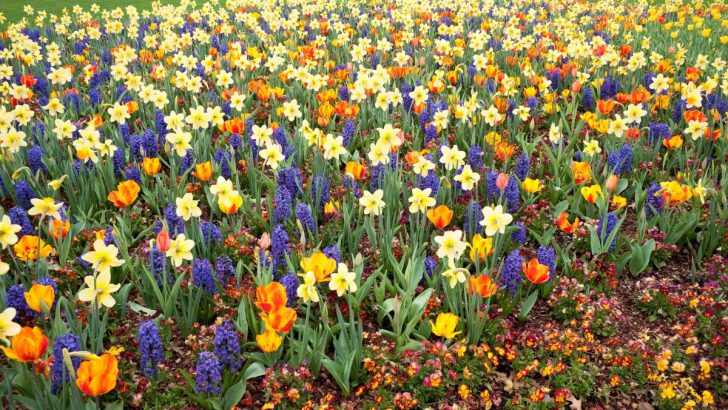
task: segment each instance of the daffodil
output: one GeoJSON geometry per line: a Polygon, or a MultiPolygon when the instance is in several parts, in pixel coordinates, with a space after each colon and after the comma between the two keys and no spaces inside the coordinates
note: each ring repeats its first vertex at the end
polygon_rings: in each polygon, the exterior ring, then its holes
{"type": "Polygon", "coordinates": [[[28,210],[28,214],[32,216],[36,215],[40,215],[43,217],[48,216],[55,219],[61,219],[61,216],[58,210],[62,207],[62,203],[56,203],[53,198],[46,197],[42,199],[36,198],[31,199],[31,203],[33,206],[28,210]]]}
{"type": "Polygon", "coordinates": [[[303,283],[299,285],[297,289],[297,293],[298,297],[302,298],[305,303],[313,302],[316,303],[319,301],[319,297],[318,293],[316,289],[316,275],[312,272],[306,272],[303,276],[303,283]]]}
{"type": "Polygon", "coordinates": [[[263,148],[259,153],[260,157],[264,160],[264,164],[269,166],[270,168],[274,170],[278,169],[280,162],[284,160],[285,158],[282,147],[276,143],[270,143],[263,148]]]}
{"type": "Polygon", "coordinates": [[[0,221],[0,244],[4,250],[7,246],[14,245],[18,240],[17,233],[21,231],[22,227],[16,224],[13,224],[11,219],[7,215],[3,215],[2,219],[0,221]]]}
{"type": "Polygon", "coordinates": [[[466,155],[465,151],[460,151],[456,144],[451,148],[445,145],[441,146],[441,156],[439,160],[440,163],[444,164],[446,169],[449,170],[457,169],[463,166],[465,162],[464,160],[466,155]]]}
{"type": "Polygon", "coordinates": [[[339,297],[343,296],[347,292],[352,293],[356,292],[358,288],[355,282],[356,277],[356,273],[349,271],[345,263],[339,263],[337,271],[331,275],[331,279],[329,283],[329,287],[331,290],[336,292],[339,297]]]}
{"type": "Polygon", "coordinates": [[[453,179],[460,183],[463,191],[469,191],[473,189],[480,179],[480,175],[477,173],[472,171],[471,165],[465,165],[461,170],[460,174],[456,175],[453,179]]]}
{"type": "Polygon", "coordinates": [[[448,269],[443,272],[442,275],[444,278],[448,279],[450,288],[453,289],[459,283],[466,283],[468,273],[467,269],[461,268],[457,268],[454,263],[452,259],[448,259],[448,269]]]}
{"type": "Polygon", "coordinates": [[[172,263],[175,267],[179,267],[184,260],[194,260],[191,251],[194,247],[194,241],[186,238],[184,233],[178,235],[175,239],[170,242],[170,246],[165,255],[171,259],[172,263]]]}
{"type": "Polygon", "coordinates": [[[193,217],[197,218],[201,216],[201,210],[198,205],[199,201],[194,199],[192,193],[187,193],[182,197],[176,199],[176,212],[177,216],[181,217],[184,221],[188,221],[193,217]]]}
{"type": "Polygon", "coordinates": [[[408,200],[410,204],[409,208],[409,212],[412,213],[425,212],[429,208],[436,204],[436,199],[430,196],[432,191],[431,187],[423,190],[418,188],[413,188],[412,193],[408,200]]]}
{"type": "Polygon", "coordinates": [[[364,214],[366,215],[373,214],[377,216],[381,214],[381,210],[385,207],[385,203],[382,199],[384,194],[382,190],[378,189],[373,193],[365,190],[359,200],[360,205],[364,208],[364,214]]]}
{"type": "Polygon", "coordinates": [[[435,244],[438,244],[437,256],[441,259],[448,258],[452,260],[456,260],[463,254],[467,247],[467,244],[461,240],[462,236],[462,230],[455,230],[453,231],[446,231],[443,235],[434,237],[435,244]]]}
{"type": "Polygon", "coordinates": [[[503,206],[499,205],[494,208],[487,206],[482,210],[483,219],[479,222],[481,226],[485,227],[485,232],[487,236],[493,236],[498,233],[504,234],[506,226],[512,222],[513,218],[510,214],[503,212],[503,206]]]}
{"type": "Polygon", "coordinates": [[[8,338],[16,335],[20,332],[21,326],[13,321],[16,315],[16,309],[12,308],[6,308],[0,315],[0,340],[1,340],[7,343],[8,342],[8,338]]]}
{"type": "Polygon", "coordinates": [[[120,284],[115,284],[111,283],[111,275],[109,270],[100,272],[97,276],[87,276],[84,278],[85,288],[79,291],[78,295],[80,301],[87,302],[96,301],[97,304],[110,308],[114,306],[116,302],[112,295],[114,293],[120,289],[120,284]]]}
{"type": "Polygon", "coordinates": [[[124,259],[118,259],[117,256],[119,251],[117,247],[112,244],[106,245],[104,240],[98,239],[93,243],[94,250],[86,253],[82,256],[83,260],[91,264],[94,270],[98,272],[109,272],[111,268],[120,266],[124,263],[124,259]]]}

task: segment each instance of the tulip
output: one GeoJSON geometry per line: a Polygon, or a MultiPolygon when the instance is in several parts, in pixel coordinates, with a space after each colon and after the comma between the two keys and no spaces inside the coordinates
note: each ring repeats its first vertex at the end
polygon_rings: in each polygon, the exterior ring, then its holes
{"type": "Polygon", "coordinates": [[[470,254],[470,258],[474,263],[476,260],[476,255],[478,260],[484,260],[486,256],[490,256],[493,252],[492,245],[493,240],[492,237],[483,238],[480,234],[475,234],[469,247],[471,248],[470,254]]]}
{"type": "Polygon", "coordinates": [[[270,247],[271,241],[270,234],[267,233],[269,232],[264,232],[261,236],[260,240],[258,241],[258,245],[262,250],[266,250],[270,247]]]}
{"type": "Polygon", "coordinates": [[[574,162],[572,165],[572,171],[574,175],[575,182],[578,184],[586,183],[590,182],[592,178],[591,171],[591,167],[589,163],[585,162],[574,162]]]}
{"type": "Polygon", "coordinates": [[[34,283],[29,291],[24,293],[24,296],[29,308],[37,312],[42,312],[42,304],[44,304],[49,310],[55,299],[55,292],[52,286],[34,283]]]}
{"type": "Polygon", "coordinates": [[[525,178],[523,182],[522,181],[522,185],[525,191],[529,193],[535,193],[540,191],[543,187],[541,181],[537,179],[525,178]]]}
{"type": "Polygon", "coordinates": [[[575,220],[573,224],[568,221],[568,215],[566,212],[562,212],[558,217],[556,221],[557,227],[561,230],[567,233],[574,233],[578,227],[580,222],[578,216],[575,220]]]}
{"type": "Polygon", "coordinates": [[[109,193],[107,199],[113,203],[118,207],[125,207],[133,203],[136,199],[140,191],[139,185],[134,180],[127,180],[119,183],[116,190],[109,193]]]}
{"type": "Polygon", "coordinates": [[[321,252],[317,252],[308,258],[303,258],[300,264],[304,271],[305,272],[313,272],[317,282],[324,282],[329,280],[329,276],[336,269],[337,265],[335,260],[327,257],[326,255],[321,252]]]}
{"type": "Polygon", "coordinates": [[[13,249],[17,257],[22,261],[34,261],[39,257],[44,258],[50,255],[55,250],[49,245],[48,245],[41,239],[37,236],[33,235],[24,235],[18,242],[13,245],[13,249]]]}
{"type": "Polygon", "coordinates": [[[619,177],[615,175],[611,175],[607,180],[606,183],[606,187],[609,192],[612,192],[616,190],[618,182],[619,182],[619,177]]]}
{"type": "Polygon", "coordinates": [[[437,229],[441,229],[449,225],[452,219],[454,212],[445,205],[439,205],[437,208],[431,209],[427,211],[427,217],[433,224],[437,229]]]}
{"type": "Polygon", "coordinates": [[[145,157],[141,164],[144,171],[149,175],[154,175],[159,172],[161,168],[161,164],[159,158],[151,158],[145,157]]]}
{"type": "Polygon", "coordinates": [[[119,370],[118,369],[118,361],[116,357],[108,352],[98,357],[93,357],[82,362],[77,371],[76,386],[85,394],[94,397],[102,395],[107,393],[115,388],[117,382],[119,370]]]}
{"type": "Polygon", "coordinates": [[[351,177],[356,180],[361,180],[366,174],[366,167],[359,163],[354,161],[351,161],[346,164],[345,173],[351,177]]]}
{"type": "Polygon", "coordinates": [[[284,305],[280,305],[275,307],[267,313],[261,313],[260,316],[268,329],[272,329],[281,333],[288,333],[296,320],[297,314],[295,310],[284,305]]]}
{"type": "Polygon", "coordinates": [[[254,302],[257,307],[266,313],[268,313],[277,308],[285,306],[287,302],[286,288],[278,282],[273,281],[266,285],[257,287],[256,290],[256,301],[254,302]]]}
{"type": "Polygon", "coordinates": [[[202,181],[208,181],[212,176],[212,165],[210,161],[195,165],[195,169],[192,173],[193,177],[194,176],[202,181]]]}
{"type": "Polygon", "coordinates": [[[496,181],[496,185],[501,191],[505,188],[507,184],[509,179],[509,175],[504,173],[500,173],[497,178],[496,181]]]}
{"type": "Polygon", "coordinates": [[[271,329],[266,329],[266,331],[260,335],[256,335],[256,341],[260,349],[264,352],[268,353],[277,351],[282,343],[282,339],[277,332],[271,329]]]}
{"type": "Polygon", "coordinates": [[[242,204],[243,200],[242,196],[238,195],[233,195],[221,197],[218,202],[218,206],[222,212],[229,215],[235,213],[239,209],[242,204]]]}
{"type": "Polygon", "coordinates": [[[498,285],[494,283],[488,275],[480,275],[478,276],[470,276],[468,280],[468,290],[470,294],[478,293],[484,298],[488,298],[496,293],[498,289],[498,285]]]}
{"type": "Polygon", "coordinates": [[[462,331],[454,332],[459,320],[458,316],[451,313],[439,313],[434,324],[431,320],[430,322],[433,334],[437,336],[443,337],[447,339],[451,339],[462,331]]]}
{"type": "Polygon", "coordinates": [[[166,226],[166,222],[165,220],[163,229],[157,234],[156,240],[156,244],[157,250],[161,252],[165,252],[169,249],[171,245],[171,241],[168,230],[166,226]]]}
{"type": "Polygon", "coordinates": [[[21,362],[27,362],[34,361],[42,356],[46,351],[49,343],[47,338],[39,327],[35,327],[31,328],[26,326],[21,329],[19,333],[12,337],[11,348],[0,346],[8,358],[21,362]]]}
{"type": "Polygon", "coordinates": [[[537,258],[532,258],[527,265],[525,262],[522,265],[523,271],[528,280],[537,285],[546,282],[549,278],[549,267],[545,265],[540,264],[537,258]]]}
{"type": "Polygon", "coordinates": [[[585,200],[589,203],[594,204],[599,196],[603,197],[603,192],[602,194],[601,186],[597,184],[587,187],[582,187],[580,191],[585,200]]]}
{"type": "Polygon", "coordinates": [[[50,233],[52,237],[57,240],[60,238],[65,238],[70,230],[70,224],[68,220],[63,221],[54,219],[51,222],[50,233]]]}

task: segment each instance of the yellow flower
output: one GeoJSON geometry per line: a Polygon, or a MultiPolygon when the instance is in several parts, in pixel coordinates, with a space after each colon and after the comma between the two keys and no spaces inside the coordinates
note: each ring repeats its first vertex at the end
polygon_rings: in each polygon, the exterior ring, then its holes
{"type": "Polygon", "coordinates": [[[49,216],[55,219],[61,219],[61,216],[58,210],[62,207],[62,203],[58,203],[56,204],[54,198],[47,197],[42,199],[36,198],[30,199],[33,207],[28,210],[28,214],[32,216],[37,215],[45,216],[49,216]]]}
{"type": "Polygon", "coordinates": [[[541,191],[543,187],[543,185],[540,180],[537,179],[525,178],[523,182],[522,181],[522,186],[526,192],[531,193],[535,193],[541,191]]]}
{"type": "Polygon", "coordinates": [[[7,215],[3,215],[2,219],[0,221],[0,244],[4,250],[7,246],[15,244],[18,240],[16,233],[22,229],[21,225],[13,224],[11,219],[7,215]]]}
{"type": "Polygon", "coordinates": [[[314,273],[309,271],[303,275],[303,282],[297,289],[297,293],[298,297],[302,298],[305,303],[311,302],[315,303],[319,301],[319,296],[315,286],[316,282],[316,277],[314,273]]]}
{"type": "Polygon", "coordinates": [[[86,302],[90,302],[95,300],[98,305],[102,305],[110,308],[114,306],[116,302],[111,294],[119,290],[120,288],[120,284],[111,284],[111,278],[110,271],[107,270],[99,273],[97,276],[87,276],[83,279],[87,287],[79,291],[79,300],[86,302]]]}
{"type": "Polygon", "coordinates": [[[580,191],[585,200],[593,205],[599,197],[603,197],[603,193],[599,184],[595,184],[588,187],[582,187],[580,191]]]}
{"type": "Polygon", "coordinates": [[[356,272],[350,272],[345,263],[339,263],[338,266],[337,272],[333,273],[331,277],[331,281],[329,283],[329,287],[331,290],[336,292],[339,297],[343,296],[347,291],[351,293],[356,292],[358,288],[355,282],[356,276],[356,272]]]}
{"type": "Polygon", "coordinates": [[[21,331],[21,326],[13,321],[16,315],[16,309],[12,308],[6,308],[0,315],[0,340],[1,340],[7,343],[8,341],[7,337],[11,337],[16,335],[21,331]]]}
{"type": "Polygon", "coordinates": [[[333,259],[328,257],[321,252],[316,252],[310,257],[306,257],[302,258],[300,265],[304,272],[312,272],[317,282],[321,282],[328,281],[330,275],[337,269],[336,261],[333,259]]]}
{"type": "Polygon", "coordinates": [[[51,307],[55,299],[55,291],[51,285],[45,285],[37,283],[34,283],[29,291],[24,293],[25,300],[29,308],[37,312],[43,312],[42,306],[45,305],[49,310],[51,307]]]}
{"type": "Polygon", "coordinates": [[[618,209],[625,207],[627,203],[627,199],[624,197],[617,195],[612,196],[612,197],[610,202],[613,208],[618,209]]]}
{"type": "Polygon", "coordinates": [[[181,217],[184,221],[188,221],[192,217],[201,217],[201,210],[198,205],[198,201],[194,199],[192,193],[187,193],[181,198],[176,198],[176,212],[177,216],[181,217]]]}
{"type": "Polygon", "coordinates": [[[185,234],[179,234],[174,240],[170,242],[170,246],[165,255],[170,258],[174,266],[177,267],[181,266],[183,260],[194,260],[191,251],[194,247],[194,241],[186,238],[185,234]]]}
{"type": "Polygon", "coordinates": [[[479,222],[481,226],[485,227],[485,232],[487,236],[493,236],[497,233],[505,233],[506,226],[512,222],[513,218],[510,214],[503,212],[502,205],[498,205],[494,208],[487,206],[482,210],[483,219],[479,222]]]}
{"type": "Polygon", "coordinates": [[[384,194],[382,190],[378,189],[373,193],[365,190],[359,200],[360,205],[364,208],[364,214],[366,215],[373,214],[377,216],[381,214],[381,210],[385,207],[385,203],[382,199],[384,194]]]}
{"type": "Polygon", "coordinates": [[[412,195],[408,199],[408,203],[410,201],[409,212],[415,214],[413,213],[424,212],[428,208],[434,206],[436,203],[436,199],[430,196],[432,190],[431,188],[427,188],[423,190],[418,188],[413,188],[412,195]]]}
{"type": "Polygon", "coordinates": [[[123,265],[124,259],[117,259],[118,249],[115,245],[111,244],[107,246],[103,240],[97,239],[93,245],[95,250],[85,253],[82,257],[83,260],[91,264],[94,270],[98,272],[110,272],[111,267],[117,267],[123,265]]]}
{"type": "Polygon", "coordinates": [[[451,339],[462,331],[454,332],[459,320],[458,316],[451,313],[439,313],[434,324],[431,320],[430,322],[432,329],[433,334],[437,336],[443,337],[447,339],[451,339]]]}

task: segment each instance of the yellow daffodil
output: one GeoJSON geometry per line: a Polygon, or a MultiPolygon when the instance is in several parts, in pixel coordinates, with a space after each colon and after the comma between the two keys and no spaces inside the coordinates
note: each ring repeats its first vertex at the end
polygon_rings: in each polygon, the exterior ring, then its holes
{"type": "Polygon", "coordinates": [[[111,283],[111,275],[109,270],[101,272],[95,276],[87,276],[84,278],[85,288],[79,291],[78,295],[80,300],[84,302],[89,302],[96,301],[97,306],[104,306],[110,308],[114,306],[116,302],[112,295],[112,294],[120,289],[120,284],[115,284],[111,283]]]}
{"type": "Polygon", "coordinates": [[[184,260],[194,260],[191,251],[194,247],[194,241],[186,238],[185,234],[179,234],[175,239],[170,242],[170,246],[165,255],[171,259],[172,263],[175,267],[179,267],[184,260]]]}
{"type": "Polygon", "coordinates": [[[331,275],[331,279],[329,285],[330,290],[335,291],[339,297],[343,296],[347,292],[352,293],[356,292],[358,288],[355,282],[356,277],[356,273],[349,271],[345,263],[339,263],[337,271],[331,275]]]}

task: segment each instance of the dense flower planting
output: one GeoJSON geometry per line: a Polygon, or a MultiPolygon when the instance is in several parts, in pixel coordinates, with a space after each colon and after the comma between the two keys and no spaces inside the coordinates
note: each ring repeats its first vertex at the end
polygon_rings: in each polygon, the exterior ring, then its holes
{"type": "Polygon", "coordinates": [[[625,0],[414,1],[184,1],[178,6],[154,4],[154,10],[71,7],[58,16],[25,7],[26,19],[10,23],[0,37],[0,345],[0,407],[33,409],[90,408],[316,408],[691,409],[728,407],[728,275],[725,243],[728,237],[728,6],[722,3],[668,1],[659,7],[625,0]]]}

